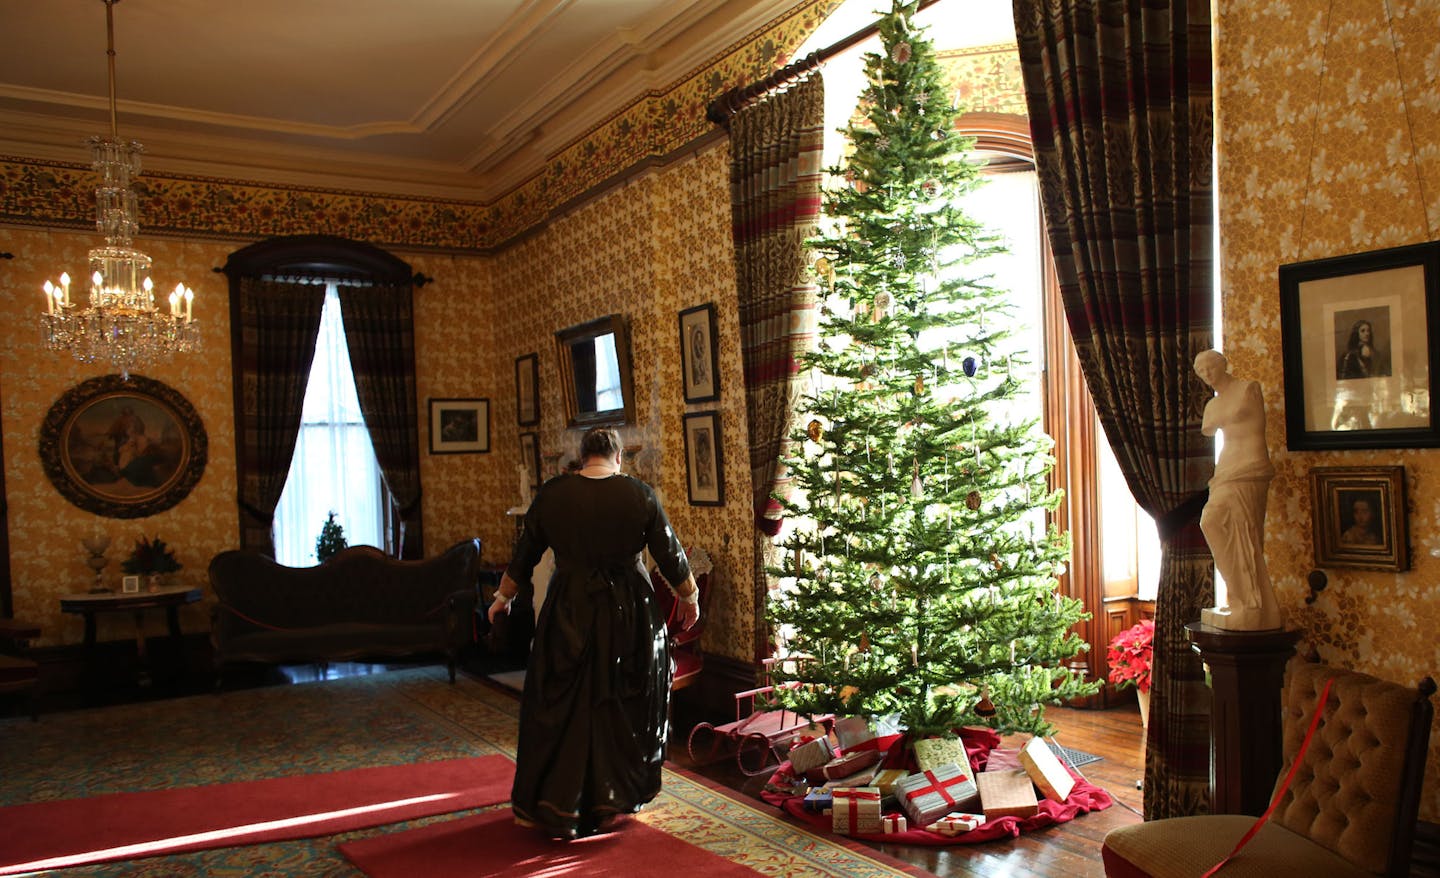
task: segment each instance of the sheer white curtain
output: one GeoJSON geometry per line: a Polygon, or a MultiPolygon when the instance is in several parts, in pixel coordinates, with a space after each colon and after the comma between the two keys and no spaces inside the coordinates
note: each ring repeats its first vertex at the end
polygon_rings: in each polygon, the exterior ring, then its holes
{"type": "Polygon", "coordinates": [[[327,290],[315,355],[307,385],[300,431],[289,474],[275,514],[274,535],[277,562],[290,566],[310,566],[316,564],[315,543],[330,512],[335,512],[349,545],[371,545],[383,548],[385,508],[383,484],[370,439],[362,417],[343,329],[337,286],[329,284],[327,290]]]}

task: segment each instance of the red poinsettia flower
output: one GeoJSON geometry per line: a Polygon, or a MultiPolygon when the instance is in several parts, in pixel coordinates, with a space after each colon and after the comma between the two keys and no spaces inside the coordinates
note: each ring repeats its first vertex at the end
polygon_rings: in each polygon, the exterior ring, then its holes
{"type": "Polygon", "coordinates": [[[1120,688],[1133,684],[1141,692],[1149,692],[1151,685],[1151,671],[1153,650],[1154,620],[1143,620],[1137,624],[1115,636],[1108,645],[1107,660],[1109,667],[1108,680],[1120,688]]]}

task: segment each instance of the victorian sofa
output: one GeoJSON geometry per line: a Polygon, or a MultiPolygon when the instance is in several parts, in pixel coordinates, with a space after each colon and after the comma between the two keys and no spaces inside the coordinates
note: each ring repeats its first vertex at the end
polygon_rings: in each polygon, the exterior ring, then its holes
{"type": "Polygon", "coordinates": [[[212,610],[211,636],[217,673],[233,662],[319,662],[444,654],[452,683],[462,649],[470,642],[480,563],[480,539],[463,540],[435,557],[416,561],[400,561],[372,547],[346,547],[318,567],[290,568],[254,551],[232,550],[219,553],[209,565],[209,579],[217,601],[212,610]]]}

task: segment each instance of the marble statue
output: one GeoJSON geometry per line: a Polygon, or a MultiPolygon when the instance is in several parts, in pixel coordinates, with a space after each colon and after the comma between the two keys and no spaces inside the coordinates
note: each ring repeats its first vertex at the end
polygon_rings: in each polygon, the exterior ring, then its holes
{"type": "Polygon", "coordinates": [[[1266,444],[1266,420],[1262,390],[1257,382],[1235,378],[1228,370],[1228,360],[1216,350],[1206,350],[1197,356],[1193,367],[1202,380],[1216,392],[1204,408],[1201,430],[1207,437],[1223,431],[1223,444],[1209,488],[1209,497],[1201,515],[1200,526],[1210,548],[1217,570],[1227,584],[1228,606],[1202,610],[1201,623],[1227,630],[1269,630],[1282,628],[1283,621],[1270,581],[1264,555],[1264,528],[1268,488],[1274,473],[1266,444]]]}

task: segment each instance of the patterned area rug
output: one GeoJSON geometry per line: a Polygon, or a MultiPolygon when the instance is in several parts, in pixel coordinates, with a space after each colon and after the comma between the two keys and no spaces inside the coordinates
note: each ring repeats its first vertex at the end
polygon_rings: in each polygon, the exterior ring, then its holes
{"type": "MultiPolygon", "coordinates": [[[[518,705],[513,695],[464,677],[449,685],[443,668],[424,668],[297,685],[249,690],[46,715],[37,724],[24,717],[0,721],[0,805],[198,784],[221,783],[420,761],[514,753],[518,705]]],[[[767,875],[867,878],[923,874],[842,838],[820,836],[779,818],[764,803],[743,801],[685,772],[666,769],[663,793],[637,820],[767,875]]],[[[226,876],[230,878],[270,878],[361,875],[337,850],[337,844],[499,809],[478,809],[315,839],[263,844],[75,868],[67,876],[226,876]]]]}

